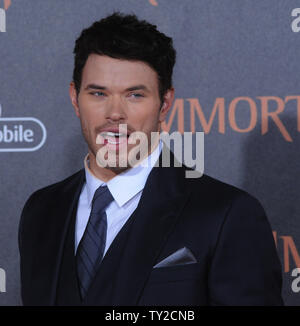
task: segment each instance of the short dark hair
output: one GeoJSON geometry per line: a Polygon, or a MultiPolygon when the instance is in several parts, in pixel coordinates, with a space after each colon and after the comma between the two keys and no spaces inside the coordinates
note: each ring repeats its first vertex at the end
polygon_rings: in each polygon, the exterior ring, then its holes
{"type": "Polygon", "coordinates": [[[139,20],[134,14],[126,15],[116,12],[109,16],[93,23],[89,28],[83,30],[76,42],[74,50],[75,60],[73,75],[73,80],[78,95],[81,85],[82,71],[87,60],[90,54],[106,55],[113,58],[119,59],[143,61],[156,71],[158,75],[159,91],[160,98],[162,102],[166,91],[172,87],[172,73],[176,58],[176,52],[173,47],[173,39],[158,31],[156,26],[151,24],[144,20],[139,20]]]}

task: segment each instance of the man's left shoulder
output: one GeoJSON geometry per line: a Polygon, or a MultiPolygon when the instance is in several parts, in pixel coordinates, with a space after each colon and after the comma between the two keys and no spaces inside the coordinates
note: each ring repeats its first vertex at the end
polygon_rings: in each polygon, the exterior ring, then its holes
{"type": "Polygon", "coordinates": [[[204,204],[216,207],[220,206],[225,207],[233,206],[244,209],[247,208],[258,211],[265,212],[261,203],[256,197],[244,190],[238,187],[228,183],[222,181],[210,176],[204,173],[201,177],[197,178],[186,178],[185,182],[187,189],[190,189],[191,193],[191,199],[194,203],[202,206],[202,208],[204,204]]]}

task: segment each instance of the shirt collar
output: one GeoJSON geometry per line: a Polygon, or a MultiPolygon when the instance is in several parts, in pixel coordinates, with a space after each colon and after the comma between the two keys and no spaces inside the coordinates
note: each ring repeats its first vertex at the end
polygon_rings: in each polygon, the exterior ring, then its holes
{"type": "Polygon", "coordinates": [[[117,203],[120,208],[122,206],[131,199],[144,188],[147,179],[161,152],[164,143],[160,140],[158,145],[151,154],[144,159],[141,163],[117,175],[106,183],[100,179],[95,176],[89,167],[88,160],[88,155],[85,156],[84,163],[86,180],[87,196],[89,206],[91,206],[92,200],[95,192],[99,187],[103,185],[107,185],[114,199],[117,203]]]}

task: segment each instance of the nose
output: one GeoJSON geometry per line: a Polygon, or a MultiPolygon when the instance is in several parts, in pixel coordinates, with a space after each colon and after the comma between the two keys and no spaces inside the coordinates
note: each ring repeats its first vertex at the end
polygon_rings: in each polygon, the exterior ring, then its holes
{"type": "Polygon", "coordinates": [[[123,121],[127,118],[125,110],[125,105],[122,101],[120,97],[116,96],[115,96],[110,99],[110,102],[108,106],[106,114],[106,118],[108,121],[113,123],[119,121],[123,121]]]}

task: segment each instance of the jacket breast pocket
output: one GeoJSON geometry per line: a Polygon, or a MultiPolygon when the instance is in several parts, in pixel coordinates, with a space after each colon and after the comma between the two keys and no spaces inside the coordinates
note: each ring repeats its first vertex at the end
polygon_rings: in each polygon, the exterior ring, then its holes
{"type": "Polygon", "coordinates": [[[141,295],[138,305],[154,305],[152,306],[161,305],[161,306],[168,305],[178,306],[185,305],[205,305],[207,298],[207,286],[205,266],[203,263],[193,263],[189,264],[157,268],[152,269],[152,270],[141,295]]]}
{"type": "Polygon", "coordinates": [[[150,283],[156,283],[175,282],[179,281],[188,280],[198,279],[203,277],[203,272],[200,270],[204,268],[201,263],[190,263],[192,264],[187,264],[172,266],[163,267],[157,268],[153,268],[150,274],[148,281],[150,283]]]}

